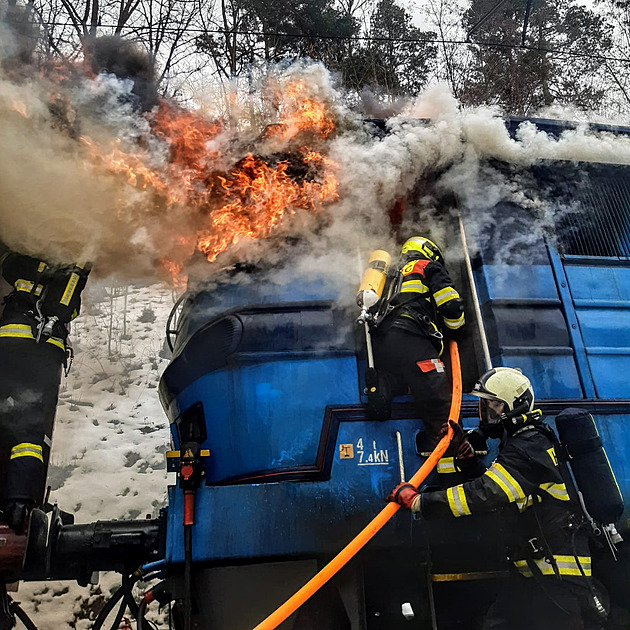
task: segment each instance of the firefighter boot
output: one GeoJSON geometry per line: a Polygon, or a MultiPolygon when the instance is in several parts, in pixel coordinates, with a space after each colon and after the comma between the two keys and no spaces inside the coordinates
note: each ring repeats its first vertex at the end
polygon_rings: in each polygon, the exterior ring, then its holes
{"type": "Polygon", "coordinates": [[[379,374],[375,368],[368,368],[365,373],[365,378],[366,386],[364,391],[368,399],[366,407],[368,418],[372,420],[386,420],[390,418],[391,412],[391,397],[390,388],[385,378],[379,374]]]}
{"type": "Polygon", "coordinates": [[[7,502],[4,507],[2,513],[1,520],[9,526],[17,534],[23,534],[25,530],[29,515],[33,506],[31,502],[15,500],[7,502]]]}

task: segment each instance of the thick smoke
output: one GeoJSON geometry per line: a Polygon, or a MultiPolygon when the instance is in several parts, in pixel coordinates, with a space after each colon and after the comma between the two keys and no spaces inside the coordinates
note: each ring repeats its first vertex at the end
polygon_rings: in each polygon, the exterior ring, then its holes
{"type": "MultiPolygon", "coordinates": [[[[85,66],[24,78],[5,68],[16,59],[16,46],[3,47],[5,69],[0,76],[0,238],[8,247],[56,260],[91,260],[97,273],[132,278],[165,278],[165,261],[175,261],[186,269],[195,260],[195,275],[211,274],[236,262],[277,264],[291,257],[293,270],[309,277],[333,278],[340,292],[355,284],[369,251],[378,246],[395,253],[399,239],[424,232],[449,246],[447,230],[439,219],[437,195],[456,198],[460,208],[474,215],[482,235],[487,210],[502,202],[535,208],[543,205],[516,176],[507,177],[489,165],[493,159],[524,169],[542,159],[630,163],[630,139],[591,131],[584,125],[553,138],[526,121],[520,125],[515,138],[509,136],[499,111],[462,108],[445,86],[436,86],[407,104],[403,112],[384,121],[385,130],[369,125],[347,108],[329,73],[319,64],[300,64],[272,70],[256,96],[256,117],[246,107],[216,125],[216,133],[202,135],[200,126],[215,124],[194,112],[188,113],[158,102],[153,71],[145,56],[134,46],[113,37],[89,44],[85,66]],[[226,173],[251,152],[274,166],[305,143],[332,161],[325,169],[338,178],[337,198],[310,209],[292,206],[262,240],[235,236],[211,266],[194,250],[198,235],[209,228],[207,218],[189,201],[205,195],[197,180],[193,191],[185,188],[190,176],[175,160],[178,141],[155,132],[155,116],[168,112],[192,117],[180,132],[201,134],[196,161],[208,172],[226,173]],[[304,97],[322,103],[337,128],[327,138],[304,137],[293,125],[288,87],[299,80],[304,97]],[[401,198],[408,201],[396,233],[392,231],[389,214],[401,198]],[[429,178],[434,184],[426,191],[418,191],[419,181],[429,178]],[[124,156],[126,167],[112,168],[118,154],[124,156]],[[161,174],[158,187],[144,171],[161,174]],[[284,116],[283,133],[274,133],[275,124],[284,116]]],[[[461,255],[455,239],[451,238],[450,259],[461,255]]],[[[299,170],[292,174],[297,180],[308,175],[299,170]]],[[[219,181],[208,174],[208,185],[219,181]]]]}

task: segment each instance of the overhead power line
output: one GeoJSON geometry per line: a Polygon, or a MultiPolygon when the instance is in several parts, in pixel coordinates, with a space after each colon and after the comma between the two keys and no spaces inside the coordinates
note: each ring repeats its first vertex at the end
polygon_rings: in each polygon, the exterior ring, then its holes
{"type": "MultiPolygon", "coordinates": [[[[553,55],[613,62],[630,63],[630,58],[603,55],[590,52],[582,52],[535,46],[492,41],[475,41],[452,39],[441,39],[429,37],[387,37],[299,34],[250,30],[186,28],[185,32],[202,34],[237,35],[265,37],[273,37],[291,39],[318,40],[363,41],[386,43],[413,43],[422,44],[429,43],[463,46],[478,46],[482,47],[525,50],[553,55]]],[[[182,34],[181,30],[174,27],[135,26],[127,25],[120,27],[113,25],[99,25],[99,28],[109,28],[137,33],[148,31],[157,30],[161,33],[171,33],[182,34]]],[[[66,26],[76,27],[72,22],[40,22],[40,24],[53,27],[66,26]]]]}

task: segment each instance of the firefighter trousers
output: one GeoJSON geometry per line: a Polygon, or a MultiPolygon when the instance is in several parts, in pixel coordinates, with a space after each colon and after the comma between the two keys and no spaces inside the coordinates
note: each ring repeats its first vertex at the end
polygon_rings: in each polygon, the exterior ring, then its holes
{"type": "Polygon", "coordinates": [[[34,504],[41,504],[44,495],[46,476],[64,353],[59,348],[46,343],[37,343],[31,339],[0,338],[0,497],[3,504],[14,501],[24,501],[34,504]]]}
{"type": "Polygon", "coordinates": [[[416,410],[426,429],[430,442],[436,442],[440,429],[447,421],[451,400],[451,390],[450,377],[446,368],[439,357],[439,351],[434,343],[429,337],[400,328],[394,325],[385,332],[374,336],[373,343],[375,366],[380,377],[383,381],[390,398],[410,392],[413,397],[416,410]]]}
{"type": "Polygon", "coordinates": [[[518,575],[514,575],[508,579],[497,599],[490,607],[484,619],[482,630],[601,630],[602,624],[588,615],[590,593],[586,585],[576,581],[560,580],[554,577],[529,578],[518,575]]]}

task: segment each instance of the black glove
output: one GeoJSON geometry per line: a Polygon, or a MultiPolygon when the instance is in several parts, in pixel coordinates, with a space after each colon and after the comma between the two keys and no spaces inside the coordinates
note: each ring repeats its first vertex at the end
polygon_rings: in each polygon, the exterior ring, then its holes
{"type": "Polygon", "coordinates": [[[32,508],[32,503],[28,501],[10,501],[5,506],[2,512],[2,516],[1,520],[14,530],[15,533],[19,535],[24,533],[28,522],[28,518],[32,508]]]}
{"type": "Polygon", "coordinates": [[[450,444],[451,450],[457,459],[467,459],[474,456],[475,452],[469,441],[468,441],[461,425],[449,419],[448,424],[444,424],[440,431],[439,440],[447,434],[449,425],[453,430],[453,436],[450,444]]]}

